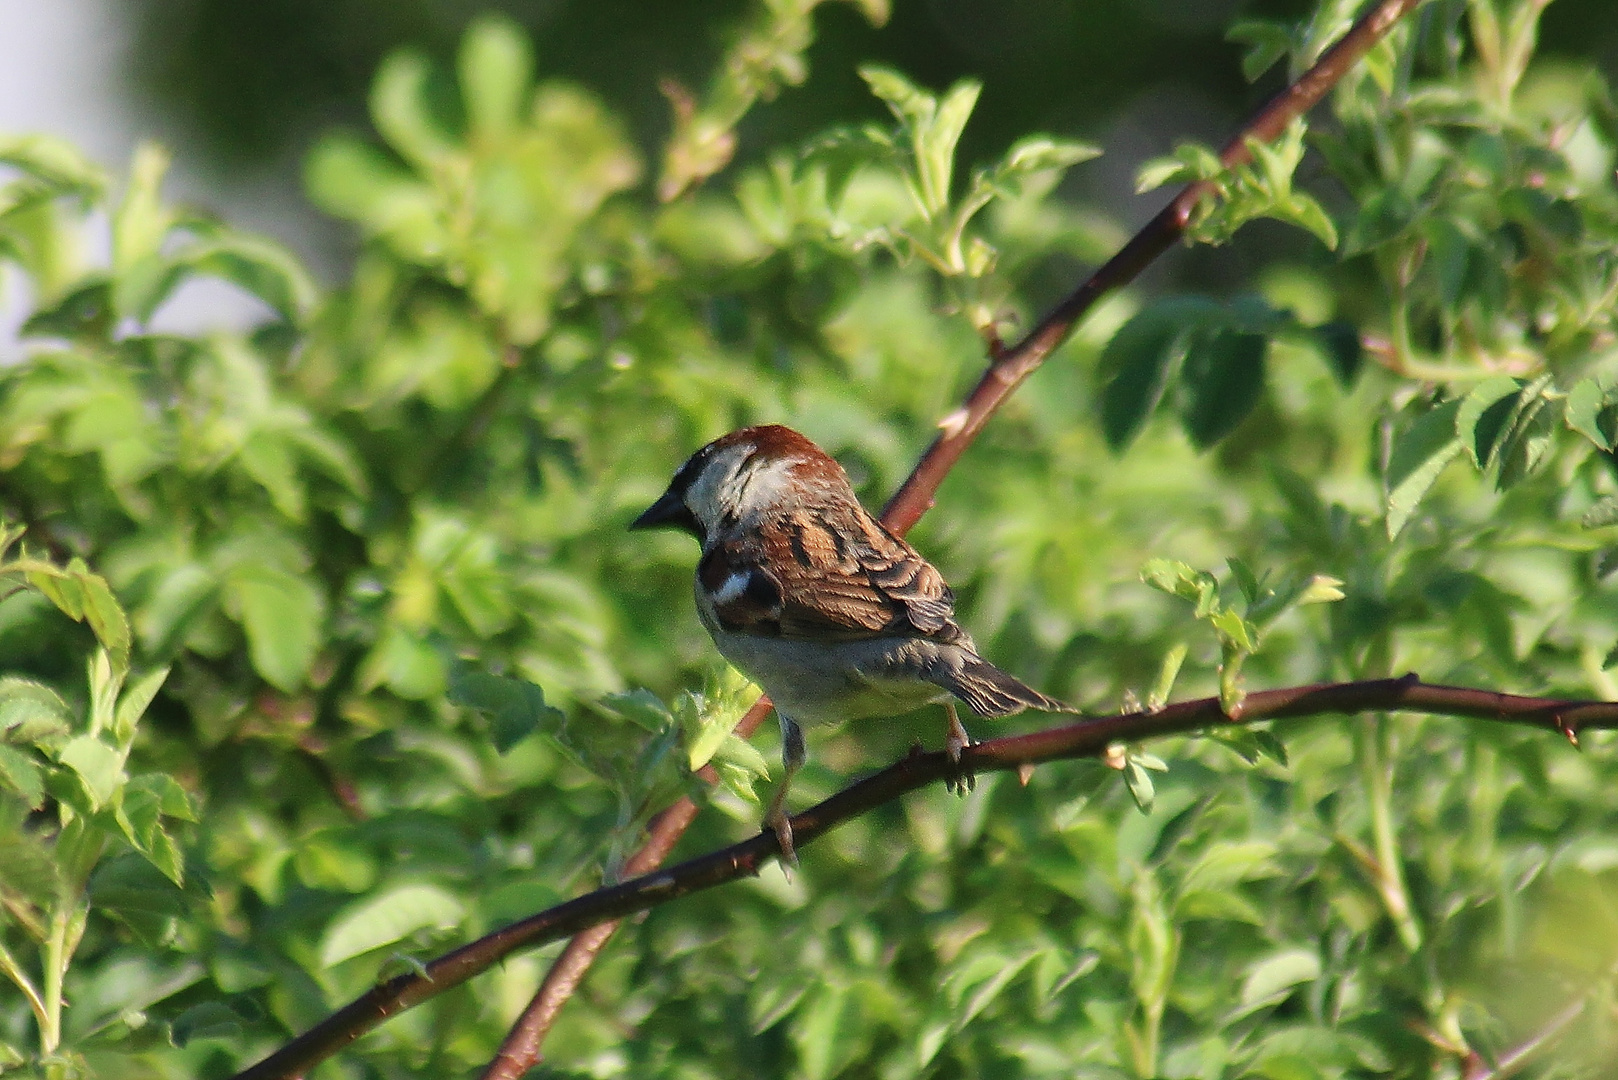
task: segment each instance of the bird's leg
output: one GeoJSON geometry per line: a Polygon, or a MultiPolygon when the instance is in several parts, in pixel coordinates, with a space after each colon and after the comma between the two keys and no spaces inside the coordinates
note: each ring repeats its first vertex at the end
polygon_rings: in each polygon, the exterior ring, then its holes
{"type": "Polygon", "coordinates": [[[798,865],[790,822],[785,811],[785,802],[793,777],[806,761],[806,749],[802,728],[789,717],[777,710],[782,736],[783,779],[773,798],[764,823],[775,833],[780,847],[784,866],[795,869],[798,865]]]}
{"type": "MultiPolygon", "coordinates": [[[[949,719],[945,745],[946,752],[953,763],[959,766],[964,749],[973,745],[973,741],[961,723],[953,701],[946,700],[944,703],[949,719]]],[[[975,776],[969,772],[958,772],[954,778],[947,782],[948,788],[952,791],[963,795],[975,787],[975,776]]]]}

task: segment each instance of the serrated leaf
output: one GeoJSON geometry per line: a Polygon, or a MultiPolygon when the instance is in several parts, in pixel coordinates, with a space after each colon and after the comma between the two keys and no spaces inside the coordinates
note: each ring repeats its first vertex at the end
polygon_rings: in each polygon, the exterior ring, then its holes
{"type": "Polygon", "coordinates": [[[1387,492],[1386,528],[1390,539],[1397,536],[1447,464],[1462,451],[1462,444],[1455,433],[1460,401],[1449,401],[1427,412],[1396,438],[1386,476],[1387,492]]]}
{"type": "Polygon", "coordinates": [[[1456,434],[1464,443],[1478,468],[1486,468],[1492,462],[1496,448],[1516,406],[1522,384],[1517,378],[1501,375],[1483,380],[1462,400],[1456,416],[1456,434]]]}
{"type": "Polygon", "coordinates": [[[1497,467],[1496,488],[1503,491],[1519,482],[1535,470],[1548,452],[1551,443],[1554,419],[1549,400],[1543,395],[1550,382],[1550,376],[1545,376],[1524,388],[1519,398],[1519,405],[1513,416],[1511,425],[1496,447],[1497,467]]]}
{"type": "Polygon", "coordinates": [[[1256,650],[1257,633],[1254,627],[1233,609],[1228,608],[1214,613],[1210,616],[1210,622],[1222,639],[1244,652],[1250,653],[1256,650]]]}
{"type": "Polygon", "coordinates": [[[1199,616],[1218,593],[1218,584],[1213,575],[1193,568],[1182,561],[1155,558],[1145,562],[1140,572],[1141,580],[1163,592],[1189,601],[1197,605],[1199,616]]]}
{"type": "Polygon", "coordinates": [[[32,756],[12,746],[0,742],[0,786],[17,794],[30,809],[37,809],[42,805],[45,793],[43,775],[40,766],[32,756]]]}
{"type": "Polygon", "coordinates": [[[1261,750],[1285,768],[1289,763],[1288,757],[1284,744],[1272,731],[1265,729],[1257,729],[1252,732],[1261,750]]]}
{"type": "Polygon", "coordinates": [[[421,931],[450,929],[459,925],[466,913],[461,901],[445,889],[424,882],[396,886],[344,908],[331,923],[322,938],[318,954],[322,968],[330,968],[365,953],[397,943],[421,931]]]}
{"type": "Polygon", "coordinates": [[[125,195],[113,217],[113,263],[115,277],[120,277],[139,264],[158,255],[164,240],[174,222],[174,215],[161,203],[160,186],[170,163],[169,152],[153,143],[145,142],[136,147],[125,195]]]}
{"type": "Polygon", "coordinates": [[[126,687],[119,699],[114,716],[113,733],[121,744],[127,744],[133,737],[137,725],[166,679],[170,668],[164,667],[148,673],[126,687]]]}
{"type": "Polygon", "coordinates": [[[13,744],[30,745],[65,734],[69,730],[70,714],[67,705],[55,690],[41,683],[16,676],[0,677],[0,739],[13,744]]]}
{"type": "Polygon", "coordinates": [[[1606,393],[1594,379],[1582,379],[1568,393],[1564,406],[1564,418],[1568,427],[1582,435],[1603,450],[1612,450],[1612,441],[1603,430],[1600,421],[1600,414],[1606,403],[1606,393]]]}

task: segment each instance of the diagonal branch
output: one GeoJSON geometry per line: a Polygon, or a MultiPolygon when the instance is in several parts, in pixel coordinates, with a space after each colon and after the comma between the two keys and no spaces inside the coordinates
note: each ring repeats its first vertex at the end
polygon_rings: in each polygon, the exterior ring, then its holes
{"type": "MultiPolygon", "coordinates": [[[[1520,696],[1479,689],[1424,684],[1413,674],[1398,678],[1312,685],[1248,693],[1236,715],[1225,715],[1216,697],[1174,704],[1157,711],[1124,713],[976,744],[964,751],[959,769],[944,752],[914,753],[790,819],[796,846],[802,849],[840,824],[928,784],[957,777],[963,768],[972,772],[1017,770],[1048,761],[1103,756],[1116,744],[1191,732],[1209,726],[1381,711],[1451,716],[1531,726],[1560,734],[1576,744],[1581,730],[1618,728],[1618,703],[1520,696]]],[[[757,873],[764,862],[780,852],[773,832],[763,832],[739,843],[570,900],[447,953],[420,969],[383,982],[232,1080],[292,1080],[396,1014],[463,983],[516,952],[601,927],[632,914],[757,873]]]]}
{"type": "MultiPolygon", "coordinates": [[[[1060,346],[1099,298],[1127,284],[1182,237],[1196,205],[1214,189],[1211,181],[1189,185],[1102,267],[1059,304],[1015,346],[997,351],[964,405],[940,422],[940,433],[882,512],[883,523],[899,535],[906,534],[932,505],[939,485],[1007,397],[1060,346]]],[[[1220,160],[1230,169],[1251,161],[1251,142],[1272,142],[1297,118],[1313,107],[1420,0],[1381,0],[1307,71],[1255,114],[1223,147],[1220,160]]],[[[561,1008],[617,927],[610,923],[568,943],[483,1074],[481,1080],[519,1080],[539,1058],[539,1048],[561,1008]]],[[[695,806],[684,798],[652,824],[646,845],[628,862],[630,872],[645,873],[658,866],[695,817],[695,806]]],[[[736,734],[749,738],[770,712],[768,698],[761,698],[737,724],[736,734]]]]}

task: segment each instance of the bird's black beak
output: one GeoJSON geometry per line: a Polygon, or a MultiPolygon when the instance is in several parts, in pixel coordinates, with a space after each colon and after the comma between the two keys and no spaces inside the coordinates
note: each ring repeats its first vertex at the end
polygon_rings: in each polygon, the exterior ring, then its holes
{"type": "Polygon", "coordinates": [[[681,496],[671,489],[664,494],[627,527],[631,530],[641,530],[662,527],[679,528],[700,538],[702,534],[699,524],[681,496]]]}

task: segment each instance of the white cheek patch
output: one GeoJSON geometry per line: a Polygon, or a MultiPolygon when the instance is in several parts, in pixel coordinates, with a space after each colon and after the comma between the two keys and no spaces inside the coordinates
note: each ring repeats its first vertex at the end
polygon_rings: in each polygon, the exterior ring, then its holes
{"type": "Polygon", "coordinates": [[[684,501],[705,529],[711,528],[728,508],[728,492],[738,471],[753,449],[750,444],[728,448],[713,457],[697,476],[685,494],[684,501]]]}
{"type": "Polygon", "coordinates": [[[750,573],[741,571],[731,573],[713,594],[713,603],[717,606],[727,605],[738,599],[745,593],[750,581],[750,573]]]}

